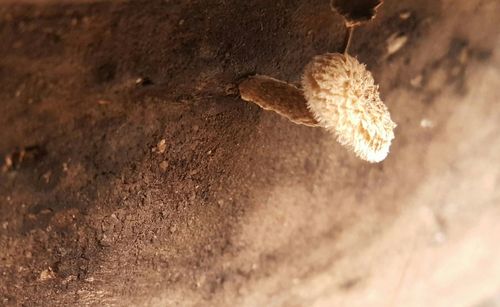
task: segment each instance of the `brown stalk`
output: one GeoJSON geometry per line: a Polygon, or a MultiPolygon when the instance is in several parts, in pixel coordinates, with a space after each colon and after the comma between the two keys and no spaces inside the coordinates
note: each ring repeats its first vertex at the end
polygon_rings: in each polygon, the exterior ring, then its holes
{"type": "Polygon", "coordinates": [[[319,125],[312,114],[307,107],[307,102],[301,90],[293,85],[287,83],[267,76],[259,75],[255,75],[248,78],[239,85],[240,96],[243,100],[255,103],[265,110],[270,110],[275,112],[295,123],[313,127],[318,127],[319,125]]]}

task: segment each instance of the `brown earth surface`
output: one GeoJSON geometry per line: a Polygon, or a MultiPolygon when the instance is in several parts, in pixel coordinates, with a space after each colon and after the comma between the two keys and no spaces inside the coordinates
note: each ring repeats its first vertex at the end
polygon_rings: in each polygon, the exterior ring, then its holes
{"type": "Polygon", "coordinates": [[[245,76],[258,73],[297,83],[304,66],[315,54],[341,51],[346,31],[341,17],[330,10],[328,1],[270,0],[26,1],[0,0],[0,265],[0,305],[5,306],[401,306],[500,306],[500,67],[499,2],[495,0],[386,0],[376,19],[356,30],[350,52],[372,70],[398,129],[389,156],[382,164],[371,164],[358,160],[323,129],[297,125],[238,98],[237,83],[245,76]]]}

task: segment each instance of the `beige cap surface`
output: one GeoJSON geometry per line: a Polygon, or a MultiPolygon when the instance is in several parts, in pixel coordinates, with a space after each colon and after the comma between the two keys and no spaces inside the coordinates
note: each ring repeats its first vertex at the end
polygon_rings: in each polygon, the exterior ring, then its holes
{"type": "Polygon", "coordinates": [[[306,66],[302,80],[303,91],[310,110],[320,125],[334,132],[339,142],[343,145],[353,150],[358,157],[370,162],[379,162],[385,159],[388,154],[391,142],[394,137],[393,129],[397,126],[391,119],[388,109],[380,99],[378,88],[370,72],[356,59],[348,55],[336,53],[330,53],[317,56],[306,66]]]}

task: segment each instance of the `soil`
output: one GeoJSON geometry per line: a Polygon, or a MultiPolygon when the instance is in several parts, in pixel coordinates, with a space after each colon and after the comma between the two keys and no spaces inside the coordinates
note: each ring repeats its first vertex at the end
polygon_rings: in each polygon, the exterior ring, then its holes
{"type": "Polygon", "coordinates": [[[389,158],[379,165],[362,162],[335,142],[334,137],[322,129],[297,125],[240,99],[236,85],[246,76],[257,73],[296,83],[305,64],[316,54],[342,50],[346,30],[341,16],[331,11],[328,1],[209,0],[201,1],[12,1],[0,0],[0,157],[2,162],[0,174],[0,306],[498,306],[500,283],[500,229],[497,222],[500,217],[500,134],[499,92],[500,72],[500,37],[496,26],[500,6],[496,0],[385,0],[374,20],[356,30],[350,51],[372,71],[398,128],[389,158]]]}

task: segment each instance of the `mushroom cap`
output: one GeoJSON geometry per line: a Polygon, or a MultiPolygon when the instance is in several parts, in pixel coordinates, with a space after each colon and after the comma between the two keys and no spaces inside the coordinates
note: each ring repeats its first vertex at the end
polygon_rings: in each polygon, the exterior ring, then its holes
{"type": "Polygon", "coordinates": [[[339,143],[353,150],[358,157],[370,162],[379,162],[385,159],[388,153],[391,142],[394,137],[393,129],[397,126],[391,119],[387,108],[380,99],[378,87],[375,83],[371,73],[356,59],[346,54],[330,53],[317,56],[306,66],[302,80],[303,91],[307,101],[309,109],[322,127],[334,132],[339,143]]]}

